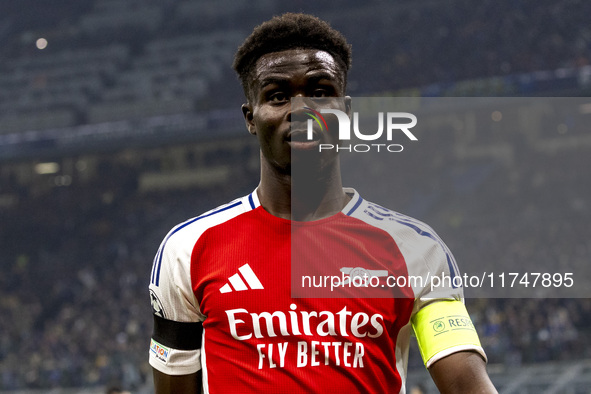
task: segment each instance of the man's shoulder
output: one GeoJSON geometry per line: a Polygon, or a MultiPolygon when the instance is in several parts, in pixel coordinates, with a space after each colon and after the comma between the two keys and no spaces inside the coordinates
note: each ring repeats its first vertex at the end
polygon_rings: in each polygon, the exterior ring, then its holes
{"type": "MultiPolygon", "coordinates": [[[[443,262],[449,271],[450,275],[455,276],[459,271],[453,255],[445,243],[433,229],[424,222],[415,218],[384,207],[378,204],[363,199],[351,216],[361,220],[388,233],[396,243],[399,249],[408,260],[408,263],[412,262],[423,261],[427,256],[429,261],[439,257],[439,262],[443,262]]],[[[430,261],[431,268],[437,265],[430,261]]]]}
{"type": "Polygon", "coordinates": [[[210,210],[200,215],[187,220],[177,225],[170,230],[164,238],[155,257],[151,277],[151,283],[158,286],[160,282],[161,266],[170,264],[174,265],[178,263],[186,269],[188,266],[193,248],[198,241],[207,230],[217,226],[253,209],[258,205],[258,201],[254,192],[249,195],[239,198],[210,210]]]}
{"type": "Polygon", "coordinates": [[[184,242],[188,240],[194,241],[200,237],[206,230],[221,224],[253,209],[259,204],[256,199],[255,192],[250,194],[236,199],[224,204],[220,205],[197,216],[191,218],[175,226],[169,231],[164,240],[164,243],[175,243],[179,241],[184,242]]]}
{"type": "Polygon", "coordinates": [[[381,229],[390,232],[408,231],[419,236],[427,236],[431,235],[436,236],[435,231],[427,224],[420,220],[370,201],[361,198],[355,210],[349,213],[349,215],[381,229]]]}

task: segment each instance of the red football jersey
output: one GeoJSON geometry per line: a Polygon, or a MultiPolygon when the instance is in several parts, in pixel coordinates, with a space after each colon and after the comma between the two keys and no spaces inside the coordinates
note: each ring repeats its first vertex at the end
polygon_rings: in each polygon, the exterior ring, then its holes
{"type": "MultiPolygon", "coordinates": [[[[451,277],[459,274],[453,257],[445,245],[429,227],[418,221],[363,200],[353,189],[345,189],[353,198],[341,212],[331,217],[311,222],[293,222],[270,215],[259,203],[255,192],[177,226],[165,238],[155,258],[151,279],[150,290],[155,314],[167,321],[184,323],[202,322],[203,329],[200,348],[182,346],[183,338],[166,341],[166,333],[152,340],[150,362],[154,368],[171,375],[187,374],[202,370],[204,392],[209,393],[306,393],[331,391],[368,393],[405,392],[404,385],[412,316],[433,299],[462,299],[462,289],[449,286],[433,290],[429,285],[429,278],[442,273],[451,277]],[[423,279],[411,282],[410,277],[423,279]]],[[[192,334],[171,328],[170,337],[192,334]]]]}

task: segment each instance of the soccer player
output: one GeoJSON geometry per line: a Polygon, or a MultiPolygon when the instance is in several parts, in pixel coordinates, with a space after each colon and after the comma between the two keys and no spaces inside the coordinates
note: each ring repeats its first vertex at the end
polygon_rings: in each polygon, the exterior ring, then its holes
{"type": "Polygon", "coordinates": [[[338,143],[333,133],[315,131],[313,140],[305,138],[304,122],[295,120],[305,107],[291,103],[291,98],[317,98],[333,108],[350,113],[350,99],[345,96],[347,73],[351,63],[351,50],[344,37],[323,21],[309,15],[289,13],[259,25],[237,51],[233,65],[242,82],[247,102],[242,107],[247,129],[260,141],[261,177],[259,186],[250,194],[173,227],[163,241],[155,257],[151,274],[150,291],[154,315],[154,328],[150,350],[156,393],[169,393],[285,393],[346,392],[368,393],[405,392],[406,367],[411,330],[416,334],[423,359],[441,393],[487,393],[496,392],[486,373],[484,352],[464,306],[462,289],[449,285],[434,292],[427,282],[403,287],[395,297],[357,297],[346,289],[337,297],[292,297],[292,270],[297,270],[301,261],[312,262],[304,268],[323,274],[329,272],[382,280],[384,275],[428,277],[439,275],[459,275],[452,254],[434,232],[423,223],[364,200],[355,190],[342,187],[338,154],[318,154],[319,143],[338,143]],[[307,247],[293,247],[295,234],[307,247]]]}

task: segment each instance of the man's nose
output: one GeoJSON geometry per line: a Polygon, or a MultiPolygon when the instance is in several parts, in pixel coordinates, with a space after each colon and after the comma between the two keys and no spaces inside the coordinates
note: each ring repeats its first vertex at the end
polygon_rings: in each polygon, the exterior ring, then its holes
{"type": "Polygon", "coordinates": [[[290,122],[299,121],[305,121],[307,108],[309,108],[314,105],[309,98],[306,97],[302,94],[298,94],[291,98],[290,111],[289,109],[288,119],[290,122]]]}

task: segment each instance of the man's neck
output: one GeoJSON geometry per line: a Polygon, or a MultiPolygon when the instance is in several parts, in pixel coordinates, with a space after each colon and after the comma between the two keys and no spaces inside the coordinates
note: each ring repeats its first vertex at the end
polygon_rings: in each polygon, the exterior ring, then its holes
{"type": "Polygon", "coordinates": [[[294,177],[290,174],[281,174],[263,165],[261,173],[261,181],[258,188],[258,197],[263,208],[276,217],[298,221],[312,221],[332,216],[341,211],[351,198],[343,190],[338,160],[336,165],[324,171],[322,175],[310,176],[298,176],[294,177]]]}

